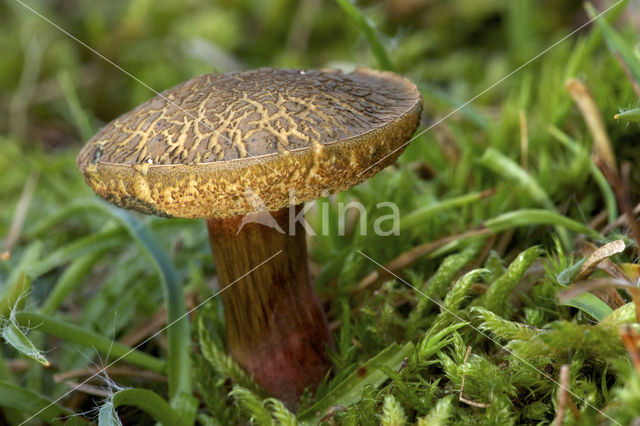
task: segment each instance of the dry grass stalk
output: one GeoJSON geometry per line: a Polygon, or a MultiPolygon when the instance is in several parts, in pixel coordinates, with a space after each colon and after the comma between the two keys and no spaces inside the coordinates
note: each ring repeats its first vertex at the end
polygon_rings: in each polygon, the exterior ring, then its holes
{"type": "Polygon", "coordinates": [[[580,414],[574,402],[569,393],[570,377],[570,369],[568,364],[561,365],[560,373],[560,377],[558,401],[558,406],[556,414],[555,423],[556,426],[560,426],[562,424],[565,414],[567,406],[569,407],[573,415],[574,419],[578,420],[580,418],[580,414]]]}
{"type": "MultiPolygon", "coordinates": [[[[459,394],[459,401],[472,406],[480,408],[485,408],[489,406],[489,404],[473,401],[465,398],[463,394],[466,380],[466,374],[463,374],[462,378],[461,387],[459,394]]],[[[470,354],[471,350],[471,346],[468,346],[463,363],[466,363],[470,354]]]]}
{"type": "Polygon", "coordinates": [[[609,183],[613,190],[618,204],[625,217],[626,221],[631,233],[631,237],[636,241],[636,244],[640,244],[640,228],[635,217],[631,201],[629,182],[630,167],[630,163],[626,162],[622,167],[622,176],[619,175],[615,169],[611,169],[602,158],[596,157],[594,160],[596,165],[601,171],[609,183]]]}
{"type": "Polygon", "coordinates": [[[4,242],[3,251],[0,256],[0,259],[5,260],[9,260],[11,250],[19,240],[29,206],[35,190],[39,175],[36,173],[32,173],[29,177],[24,186],[18,202],[16,208],[7,236],[4,242]]]}
{"type": "Polygon", "coordinates": [[[617,168],[615,155],[611,146],[611,144],[602,116],[596,103],[587,87],[579,79],[573,78],[564,83],[566,88],[580,110],[592,136],[594,141],[593,152],[595,156],[602,158],[610,168],[615,169],[617,168]]]}
{"type": "Polygon", "coordinates": [[[529,143],[528,132],[527,117],[525,111],[521,109],[519,112],[520,136],[521,154],[521,165],[524,170],[528,170],[528,153],[529,143]]]}
{"type": "Polygon", "coordinates": [[[576,277],[575,281],[580,281],[588,278],[601,263],[610,257],[623,251],[626,247],[624,241],[620,240],[616,240],[608,243],[594,250],[582,265],[576,277]]]}
{"type": "Polygon", "coordinates": [[[99,378],[98,374],[105,374],[108,376],[120,376],[135,377],[152,381],[167,382],[167,376],[150,371],[124,366],[114,366],[103,370],[96,368],[83,368],[60,373],[54,375],[53,378],[56,383],[60,383],[68,381],[70,379],[87,377],[97,379],[99,378]]]}
{"type": "Polygon", "coordinates": [[[627,65],[618,51],[615,52],[615,57],[625,74],[635,92],[638,97],[640,97],[640,86],[636,80],[633,76],[630,70],[627,65]]]}
{"type": "Polygon", "coordinates": [[[640,335],[631,325],[627,324],[620,327],[619,333],[622,341],[628,353],[630,359],[638,375],[640,375],[640,335]]]}
{"type": "Polygon", "coordinates": [[[467,238],[474,236],[485,235],[490,235],[494,231],[484,228],[469,231],[459,234],[452,235],[441,238],[435,241],[417,246],[410,250],[401,254],[381,268],[369,274],[359,282],[357,286],[352,290],[352,294],[357,293],[374,285],[380,283],[385,280],[394,277],[389,273],[394,273],[409,266],[427,254],[455,240],[467,238]]]}

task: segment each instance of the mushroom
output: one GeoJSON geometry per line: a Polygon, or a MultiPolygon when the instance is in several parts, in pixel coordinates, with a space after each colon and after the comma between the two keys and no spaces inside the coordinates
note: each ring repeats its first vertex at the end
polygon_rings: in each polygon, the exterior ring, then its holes
{"type": "Polygon", "coordinates": [[[118,206],[160,216],[206,219],[224,307],[229,353],[269,393],[293,407],[305,387],[313,390],[331,368],[326,350],[332,343],[323,308],[313,288],[308,265],[305,230],[300,220],[303,202],[348,189],[373,175],[397,159],[418,125],[422,104],[420,93],[410,81],[394,73],[358,68],[350,74],[335,70],[301,70],[265,68],[251,71],[198,76],[162,93],[104,126],[80,152],[77,163],[86,181],[98,195],[118,206]],[[253,215],[257,210],[269,211],[262,219],[253,215]]]}

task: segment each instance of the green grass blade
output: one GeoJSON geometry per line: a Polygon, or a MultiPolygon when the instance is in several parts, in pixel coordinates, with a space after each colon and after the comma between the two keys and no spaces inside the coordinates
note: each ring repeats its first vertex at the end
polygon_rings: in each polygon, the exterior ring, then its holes
{"type": "Polygon", "coordinates": [[[368,21],[360,12],[357,7],[348,0],[335,0],[342,9],[354,22],[358,28],[365,36],[381,68],[387,70],[393,70],[395,69],[376,31],[368,21]]]}
{"type": "Polygon", "coordinates": [[[591,293],[581,293],[581,294],[567,301],[558,303],[563,306],[568,306],[576,308],[586,313],[599,322],[613,312],[613,311],[607,304],[591,293]]]}
{"type": "Polygon", "coordinates": [[[197,418],[198,424],[201,426],[222,426],[215,418],[203,413],[198,413],[197,418]]]}
{"type": "MultiPolygon", "coordinates": [[[[615,195],[610,185],[598,167],[590,160],[590,171],[596,183],[600,189],[604,200],[607,212],[609,223],[613,223],[618,217],[618,210],[615,195]]],[[[588,155],[582,146],[580,145],[556,127],[552,125],[548,128],[549,133],[567,148],[575,155],[579,155],[582,153],[588,155]]]]}
{"type": "Polygon", "coordinates": [[[555,206],[545,191],[531,175],[511,159],[493,148],[488,148],[478,161],[481,165],[491,170],[495,173],[505,178],[513,181],[520,185],[522,188],[536,204],[554,210],[555,206]]]}
{"type": "Polygon", "coordinates": [[[25,234],[26,238],[31,239],[37,238],[41,236],[56,224],[81,213],[86,208],[82,202],[78,201],[55,211],[55,212],[49,215],[37,222],[29,229],[25,230],[25,234]]]}
{"type": "Polygon", "coordinates": [[[574,264],[564,269],[557,274],[557,279],[560,284],[564,286],[568,286],[573,282],[575,278],[585,261],[586,261],[587,257],[584,257],[578,261],[574,264]]]}
{"type": "Polygon", "coordinates": [[[59,404],[53,402],[44,396],[32,391],[6,381],[0,380],[0,406],[15,409],[28,414],[39,413],[34,416],[48,424],[57,426],[67,425],[88,424],[78,417],[71,417],[67,419],[68,416],[73,416],[73,412],[67,408],[59,404]]]}
{"type": "Polygon", "coordinates": [[[484,199],[487,195],[487,191],[481,191],[440,201],[420,208],[409,213],[405,216],[401,217],[400,222],[400,232],[404,231],[422,223],[432,217],[444,211],[461,207],[475,202],[479,200],[484,199]]]}
{"type": "Polygon", "coordinates": [[[167,330],[169,341],[169,373],[170,393],[174,396],[179,390],[191,392],[190,377],[190,360],[189,356],[190,340],[189,324],[187,319],[184,298],[177,273],[168,255],[162,249],[148,229],[135,220],[127,213],[121,209],[117,209],[100,202],[103,206],[102,210],[119,219],[144,250],[153,262],[163,282],[166,292],[168,316],[167,323],[171,325],[167,330]]]}
{"type": "Polygon", "coordinates": [[[26,297],[30,291],[32,282],[31,278],[23,271],[21,272],[13,283],[10,283],[7,293],[0,299],[0,317],[8,318],[12,309],[16,308],[21,309],[25,303],[26,297]]]}
{"type": "Polygon", "coordinates": [[[608,315],[601,321],[599,325],[606,326],[615,326],[623,324],[634,323],[636,322],[636,318],[635,305],[633,302],[629,302],[613,311],[612,313],[608,315]]]}
{"type": "MultiPolygon", "coordinates": [[[[187,316],[183,293],[178,276],[171,259],[158,243],[151,232],[124,210],[116,208],[102,201],[96,200],[87,200],[85,207],[103,212],[116,219],[124,226],[150,259],[156,269],[163,284],[167,306],[167,334],[169,343],[168,366],[169,393],[174,407],[179,406],[189,407],[193,405],[185,400],[191,399],[192,387],[190,350],[191,346],[189,321],[187,316]]],[[[183,414],[191,417],[191,412],[183,414]]]]}
{"type": "Polygon", "coordinates": [[[388,377],[384,372],[374,366],[379,365],[383,365],[397,371],[403,359],[412,355],[415,351],[415,346],[410,342],[401,347],[394,343],[380,352],[351,374],[339,384],[334,387],[332,391],[313,405],[299,414],[299,418],[312,424],[317,424],[327,411],[333,407],[338,405],[347,406],[358,401],[360,399],[363,388],[368,385],[377,386],[384,382],[388,377]],[[362,372],[366,373],[362,377],[362,372]]]}
{"type": "MultiPolygon", "coordinates": [[[[544,207],[552,211],[556,210],[555,206],[546,192],[530,174],[514,161],[500,152],[492,148],[488,148],[478,161],[482,165],[497,174],[509,180],[515,181],[529,196],[535,203],[544,207]]],[[[565,246],[569,246],[570,241],[566,232],[562,227],[557,227],[557,232],[559,237],[565,246]]]]}
{"type": "Polygon", "coordinates": [[[99,411],[98,420],[98,426],[123,426],[118,416],[112,403],[109,402],[101,406],[99,411]]]}
{"type": "Polygon", "coordinates": [[[97,250],[81,256],[73,261],[65,270],[56,283],[40,310],[44,315],[52,315],[60,306],[66,297],[77,288],[85,284],[84,280],[98,260],[103,256],[104,252],[97,250]]]}
{"type": "Polygon", "coordinates": [[[68,72],[63,71],[58,73],[57,78],[59,84],[61,88],[72,118],[83,140],[88,141],[96,130],[90,121],[89,117],[86,112],[87,110],[83,108],[70,76],[68,72]]]}
{"type": "Polygon", "coordinates": [[[112,398],[113,407],[116,409],[121,406],[133,406],[145,412],[155,419],[159,423],[168,426],[178,426],[188,424],[183,421],[175,410],[159,395],[151,390],[143,389],[125,389],[115,393],[112,398]]]}
{"type": "Polygon", "coordinates": [[[481,129],[487,131],[491,128],[491,121],[484,115],[475,108],[472,104],[468,103],[465,106],[465,101],[446,93],[430,84],[424,83],[418,83],[418,86],[426,102],[431,101],[440,106],[448,108],[452,110],[459,109],[457,112],[481,129]]]}
{"type": "Polygon", "coordinates": [[[0,317],[8,318],[11,311],[20,297],[28,293],[31,285],[31,275],[26,272],[34,262],[35,264],[41,256],[43,246],[41,242],[37,241],[28,246],[22,255],[19,262],[14,266],[4,282],[0,281],[0,317]]]}
{"type": "Polygon", "coordinates": [[[34,279],[85,254],[100,251],[111,249],[121,245],[126,241],[125,234],[122,229],[110,228],[74,241],[64,246],[53,252],[43,260],[36,263],[27,268],[27,271],[34,279]]]}
{"type": "MultiPolygon", "coordinates": [[[[623,62],[625,63],[636,82],[640,83],[640,61],[633,51],[633,49],[609,23],[606,18],[602,17],[595,20],[595,23],[602,33],[607,47],[612,54],[619,54],[623,62]]],[[[590,18],[594,18],[598,13],[594,8],[591,3],[586,3],[585,8],[590,18]]],[[[618,6],[621,9],[626,2],[622,2],[623,4],[618,6]]]]}
{"type": "Polygon", "coordinates": [[[640,122],[640,108],[636,108],[625,111],[619,113],[614,116],[615,119],[620,119],[632,122],[640,122]]]}
{"type": "MultiPolygon", "coordinates": [[[[95,209],[95,199],[82,198],[60,209],[35,223],[32,228],[25,230],[25,237],[28,239],[34,239],[42,236],[57,224],[64,221],[87,212],[87,210],[95,209]]],[[[154,226],[162,227],[179,226],[183,224],[187,224],[193,222],[189,219],[174,218],[170,221],[162,221],[154,222],[154,226]]]]}
{"type": "Polygon", "coordinates": [[[488,228],[495,232],[499,232],[510,229],[535,225],[554,225],[559,227],[563,227],[574,232],[582,233],[595,240],[602,240],[604,237],[596,231],[581,223],[553,211],[541,209],[522,209],[502,214],[486,221],[484,225],[488,228]]]}
{"type": "Polygon", "coordinates": [[[165,372],[166,366],[164,361],[138,350],[131,351],[130,347],[119,343],[86,329],[59,319],[38,313],[21,311],[13,313],[17,326],[35,329],[40,332],[56,336],[68,341],[94,348],[99,352],[105,355],[109,355],[113,359],[122,357],[122,360],[141,367],[160,373],[165,372]]]}
{"type": "Polygon", "coordinates": [[[595,182],[601,190],[607,213],[609,223],[612,223],[616,221],[618,217],[618,209],[615,195],[609,183],[606,178],[597,166],[592,161],[590,164],[590,170],[595,182]]]}
{"type": "MultiPolygon", "coordinates": [[[[167,329],[169,344],[168,369],[169,388],[171,397],[187,398],[192,393],[190,350],[190,328],[186,312],[184,297],[177,273],[170,258],[159,245],[150,231],[125,211],[114,207],[100,200],[88,199],[79,202],[37,227],[38,232],[51,226],[58,221],[63,219],[76,212],[94,210],[105,214],[117,220],[129,233],[149,258],[158,272],[164,288],[168,315],[167,324],[171,325],[167,329]]],[[[82,254],[112,248],[122,242],[122,229],[111,229],[76,241],[55,252],[44,261],[35,266],[31,272],[36,277],[82,254]]],[[[185,402],[185,406],[192,405],[185,402]]]]}
{"type": "Polygon", "coordinates": [[[34,360],[47,367],[51,364],[48,360],[47,360],[42,351],[40,351],[26,335],[14,320],[10,319],[3,327],[1,333],[3,340],[20,353],[34,360]]]}

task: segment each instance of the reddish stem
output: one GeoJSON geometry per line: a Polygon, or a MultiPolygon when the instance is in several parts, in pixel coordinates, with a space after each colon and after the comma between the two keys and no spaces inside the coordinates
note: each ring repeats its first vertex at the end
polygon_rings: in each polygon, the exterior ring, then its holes
{"type": "Polygon", "coordinates": [[[284,232],[252,221],[242,226],[244,216],[207,220],[212,251],[221,288],[226,288],[221,294],[225,312],[228,350],[236,361],[270,394],[282,400],[290,407],[294,407],[303,390],[308,387],[313,391],[331,366],[325,348],[332,345],[325,315],[319,300],[312,286],[309,272],[304,227],[299,223],[295,223],[293,235],[289,235],[289,207],[270,214],[284,232]],[[263,265],[256,267],[269,258],[263,265]]]}

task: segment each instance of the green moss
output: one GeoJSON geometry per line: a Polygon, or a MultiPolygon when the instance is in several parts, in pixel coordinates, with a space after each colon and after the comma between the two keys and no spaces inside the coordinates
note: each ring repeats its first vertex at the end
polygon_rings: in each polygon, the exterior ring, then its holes
{"type": "MultiPolygon", "coordinates": [[[[618,292],[624,305],[605,308],[591,296],[572,303],[559,301],[556,294],[571,285],[584,257],[583,240],[596,244],[623,237],[629,247],[610,261],[630,272],[638,253],[624,226],[590,229],[589,225],[599,214],[611,223],[620,216],[613,185],[592,161],[593,137],[563,85],[568,78],[580,77],[589,88],[602,116],[619,163],[638,164],[638,124],[614,119],[616,112],[637,110],[637,96],[616,55],[636,77],[640,69],[635,47],[636,35],[623,4],[607,14],[608,19],[567,39],[499,84],[494,83],[572,31],[585,14],[577,4],[565,1],[539,8],[535,2],[434,2],[408,10],[416,2],[347,2],[226,0],[214,3],[140,0],[132,2],[58,2],[37,4],[38,11],[159,92],[202,71],[264,66],[326,67],[338,64],[392,67],[416,82],[425,100],[423,126],[397,163],[350,191],[319,201],[307,219],[317,229],[326,222],[329,232],[309,239],[316,285],[334,329],[333,368],[314,395],[304,394],[297,415],[265,395],[225,352],[224,319],[219,297],[198,308],[207,316],[192,316],[191,334],[178,336],[192,363],[193,393],[184,388],[170,399],[163,366],[177,362],[162,333],[145,342],[134,355],[140,368],[151,361],[155,373],[103,375],[101,381],[123,387],[146,388],[173,404],[155,407],[196,416],[198,424],[302,424],[311,419],[347,425],[415,424],[543,424],[552,422],[557,412],[560,368],[568,364],[570,394],[584,423],[630,423],[640,415],[640,380],[619,337],[619,326],[635,323],[635,308],[625,290],[618,292]],[[383,265],[421,245],[476,229],[488,229],[487,235],[459,239],[416,259],[385,281],[354,292],[355,285],[379,267],[360,252],[383,265]],[[395,202],[405,223],[399,236],[379,237],[372,232],[380,201],[395,202]],[[346,236],[339,233],[338,202],[361,201],[367,212],[366,234],[357,225],[346,236]],[[528,145],[521,145],[521,117],[526,118],[528,145]]],[[[53,375],[109,364],[110,341],[137,345],[151,318],[163,318],[164,288],[134,237],[154,236],[153,249],[171,255],[157,266],[182,285],[191,307],[215,293],[215,272],[202,222],[148,217],[122,218],[96,208],[94,196],[76,170],[75,155],[89,135],[104,123],[153,95],[149,90],[15,2],[0,4],[4,30],[0,37],[0,251],[13,231],[9,260],[0,260],[0,306],[15,306],[15,289],[30,288],[15,318],[50,318],[47,328],[20,323],[20,341],[30,343],[27,351],[10,336],[0,353],[1,417],[17,425],[37,412],[21,402],[24,395],[36,395],[40,409],[70,389],[53,375]],[[55,368],[28,361],[29,353],[43,355],[55,368]],[[56,324],[92,341],[53,332],[56,324]],[[25,182],[38,181],[31,195],[25,182]]],[[[54,425],[72,402],[77,413],[97,412],[100,403],[76,391],[37,415],[54,425]]],[[[125,419],[141,418],[145,397],[117,410],[125,419]]],[[[632,166],[630,202],[635,205],[640,195],[640,173],[632,166]]],[[[7,317],[1,323],[6,338],[18,326],[7,317]]],[[[177,372],[174,366],[171,383],[192,384],[177,372]]],[[[608,274],[598,269],[592,278],[606,278],[608,274]]],[[[565,423],[577,422],[568,411],[565,423]]]]}

